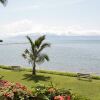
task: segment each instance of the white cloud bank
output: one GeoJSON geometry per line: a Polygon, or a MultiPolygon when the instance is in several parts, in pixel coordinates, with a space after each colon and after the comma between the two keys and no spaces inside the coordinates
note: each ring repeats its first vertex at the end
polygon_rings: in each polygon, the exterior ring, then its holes
{"type": "Polygon", "coordinates": [[[85,29],[79,25],[63,26],[59,27],[61,26],[49,26],[41,24],[35,24],[33,21],[29,20],[20,20],[22,21],[18,21],[3,25],[0,25],[0,37],[4,38],[5,37],[9,37],[19,35],[34,33],[39,33],[37,34],[42,33],[50,34],[61,35],[65,35],[67,36],[72,35],[76,36],[77,35],[83,35],[81,36],[88,35],[100,35],[100,30],[96,30],[92,29],[91,30],[85,29]]]}

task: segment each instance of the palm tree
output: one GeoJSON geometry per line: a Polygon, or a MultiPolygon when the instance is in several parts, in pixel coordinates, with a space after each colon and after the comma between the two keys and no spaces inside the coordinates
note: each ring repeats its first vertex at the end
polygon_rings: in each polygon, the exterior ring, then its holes
{"type": "Polygon", "coordinates": [[[45,60],[49,61],[49,58],[47,54],[42,53],[42,52],[45,48],[50,47],[50,43],[43,43],[43,42],[45,39],[45,35],[44,35],[40,37],[34,41],[32,41],[32,40],[28,35],[27,38],[31,46],[31,49],[30,50],[26,49],[22,55],[24,58],[28,60],[28,62],[32,64],[33,69],[32,70],[32,74],[35,75],[36,75],[36,64],[40,63],[40,64],[44,62],[45,60]]]}
{"type": "Polygon", "coordinates": [[[0,0],[0,2],[4,5],[6,5],[7,1],[8,0],[0,0]]]}

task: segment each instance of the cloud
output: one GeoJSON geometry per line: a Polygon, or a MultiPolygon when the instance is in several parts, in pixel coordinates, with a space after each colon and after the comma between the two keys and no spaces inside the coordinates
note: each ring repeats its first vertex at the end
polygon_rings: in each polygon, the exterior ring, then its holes
{"type": "Polygon", "coordinates": [[[16,12],[17,11],[18,12],[29,11],[35,9],[39,9],[40,7],[40,5],[28,5],[28,6],[16,8],[13,10],[11,11],[16,12]]]}
{"type": "Polygon", "coordinates": [[[81,3],[87,0],[43,0],[39,2],[38,1],[38,5],[40,5],[42,7],[48,7],[49,8],[62,6],[71,5],[81,3]]]}
{"type": "Polygon", "coordinates": [[[91,29],[86,29],[83,27],[79,25],[75,25],[61,26],[53,26],[41,24],[37,24],[34,22],[30,20],[26,19],[18,21],[3,25],[0,25],[0,37],[9,37],[19,35],[26,34],[35,33],[39,33],[37,34],[42,33],[49,34],[62,35],[66,35],[67,36],[72,35],[76,36],[74,35],[100,35],[100,30],[93,29],[89,30],[91,29]]]}
{"type": "Polygon", "coordinates": [[[17,35],[21,33],[20,32],[24,33],[24,35],[26,31],[31,29],[32,23],[31,21],[27,20],[20,20],[22,21],[18,21],[7,24],[3,25],[0,25],[0,36],[6,37],[11,36],[17,35]]]}

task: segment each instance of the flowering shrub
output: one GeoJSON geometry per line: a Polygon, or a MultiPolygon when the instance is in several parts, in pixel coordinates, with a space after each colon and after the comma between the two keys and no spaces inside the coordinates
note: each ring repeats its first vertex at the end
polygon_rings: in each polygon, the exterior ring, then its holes
{"type": "Polygon", "coordinates": [[[52,86],[54,85],[47,87],[46,88],[43,84],[43,87],[42,85],[36,86],[35,91],[34,95],[35,94],[37,98],[36,100],[90,100],[80,95],[74,94],[69,90],[63,89],[57,89],[54,87],[52,86]]]}
{"type": "Polygon", "coordinates": [[[2,80],[0,80],[0,100],[30,100],[30,97],[32,97],[32,95],[31,91],[30,91],[24,86],[19,83],[12,83],[8,81],[2,80]]]}
{"type": "Polygon", "coordinates": [[[52,86],[54,85],[47,87],[43,86],[45,85],[40,85],[40,83],[37,87],[36,85],[34,93],[33,95],[31,91],[30,91],[24,86],[19,83],[14,83],[4,80],[0,80],[0,100],[88,100],[90,99],[85,98],[84,97],[77,94],[71,94],[73,93],[69,90],[61,89],[57,89],[54,87],[52,86]]]}

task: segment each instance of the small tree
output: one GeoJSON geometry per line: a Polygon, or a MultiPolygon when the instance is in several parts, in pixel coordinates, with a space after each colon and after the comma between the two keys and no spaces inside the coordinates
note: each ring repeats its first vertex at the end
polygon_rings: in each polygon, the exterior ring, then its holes
{"type": "Polygon", "coordinates": [[[31,49],[30,50],[26,49],[22,55],[24,58],[28,60],[28,62],[32,64],[33,69],[32,70],[32,74],[35,75],[36,75],[36,64],[38,63],[42,63],[46,60],[49,61],[49,58],[47,54],[42,53],[42,52],[45,48],[50,47],[50,44],[48,43],[43,43],[43,42],[45,39],[45,35],[44,35],[40,37],[34,41],[32,41],[32,40],[28,35],[27,38],[28,39],[31,46],[31,49]]]}

